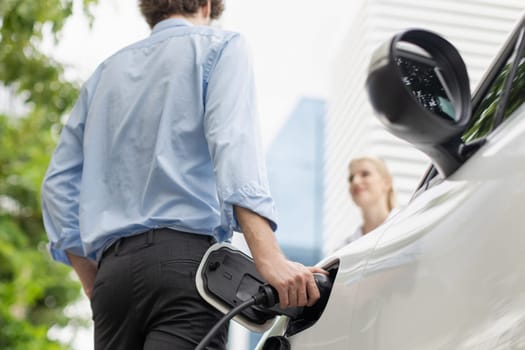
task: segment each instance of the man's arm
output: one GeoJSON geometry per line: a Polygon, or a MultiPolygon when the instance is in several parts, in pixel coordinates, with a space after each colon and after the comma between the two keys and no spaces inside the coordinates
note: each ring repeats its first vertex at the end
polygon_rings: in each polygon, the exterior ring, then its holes
{"type": "Polygon", "coordinates": [[[319,291],[315,283],[312,273],[315,272],[327,274],[324,270],[316,267],[312,267],[308,268],[299,263],[290,261],[286,258],[279,247],[272,230],[267,220],[255,213],[247,209],[235,205],[235,213],[251,252],[258,272],[264,277],[266,281],[278,291],[280,304],[281,308],[310,305],[311,306],[319,299],[320,295],[319,291]]]}
{"type": "Polygon", "coordinates": [[[95,261],[66,252],[68,258],[70,262],[72,267],[76,273],[79,278],[86,296],[91,299],[92,295],[93,287],[97,271],[97,265],[95,261]]]}
{"type": "Polygon", "coordinates": [[[52,156],[49,167],[44,178],[41,191],[42,199],[42,212],[45,229],[49,239],[49,249],[53,259],[74,267],[81,278],[84,289],[88,295],[85,282],[89,280],[88,266],[96,263],[87,264],[88,259],[82,258],[83,250],[80,234],[78,212],[79,214],[79,197],[83,163],[83,154],[82,145],[84,126],[87,109],[87,90],[84,86],[67,122],[62,131],[59,142],[52,156]],[[80,258],[86,262],[80,262],[80,258]]]}
{"type": "Polygon", "coordinates": [[[237,34],[229,40],[222,50],[214,69],[210,72],[206,97],[206,110],[204,118],[204,130],[217,181],[217,189],[221,215],[221,224],[216,229],[219,239],[230,236],[232,231],[242,231],[254,258],[257,270],[278,292],[281,307],[312,305],[320,296],[311,272],[325,272],[317,267],[309,269],[298,263],[287,260],[277,244],[273,231],[276,227],[273,200],[270,195],[264,162],[264,154],[260,140],[256,103],[255,83],[251,60],[245,40],[237,34]]]}

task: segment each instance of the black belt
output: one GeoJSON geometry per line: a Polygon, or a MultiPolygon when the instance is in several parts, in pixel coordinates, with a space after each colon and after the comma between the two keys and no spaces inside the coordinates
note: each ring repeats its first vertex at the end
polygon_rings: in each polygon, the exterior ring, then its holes
{"type": "Polygon", "coordinates": [[[128,236],[122,237],[115,241],[107,248],[106,248],[102,254],[101,261],[107,254],[113,254],[118,255],[122,250],[131,251],[138,250],[149,246],[154,243],[165,242],[173,240],[178,240],[182,238],[186,241],[193,241],[191,240],[199,241],[206,240],[211,245],[217,242],[214,237],[210,235],[199,234],[186,232],[168,228],[156,228],[128,236]]]}

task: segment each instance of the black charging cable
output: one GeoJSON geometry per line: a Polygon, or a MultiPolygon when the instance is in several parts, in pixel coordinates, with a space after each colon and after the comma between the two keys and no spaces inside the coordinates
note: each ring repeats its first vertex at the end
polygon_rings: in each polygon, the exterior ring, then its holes
{"type": "Polygon", "coordinates": [[[226,314],[221,319],[208,333],[201,341],[195,349],[196,350],[203,350],[223,325],[243,310],[251,306],[255,305],[259,305],[263,306],[267,308],[271,307],[278,303],[278,295],[276,290],[268,284],[260,286],[257,294],[256,294],[249,299],[240,304],[231,310],[226,314]]]}

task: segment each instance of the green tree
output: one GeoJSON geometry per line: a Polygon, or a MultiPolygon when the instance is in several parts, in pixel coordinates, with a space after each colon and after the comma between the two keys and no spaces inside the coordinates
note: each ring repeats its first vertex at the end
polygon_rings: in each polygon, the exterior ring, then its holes
{"type": "MultiPolygon", "coordinates": [[[[42,223],[40,200],[40,185],[56,142],[61,117],[69,111],[77,97],[79,87],[77,83],[68,81],[64,78],[63,65],[42,53],[40,48],[44,33],[50,33],[58,43],[61,31],[66,21],[72,14],[74,0],[0,0],[0,89],[9,89],[24,106],[23,116],[14,116],[0,109],[0,349],[6,350],[17,349],[24,350],[61,349],[66,346],[48,339],[47,330],[54,324],[65,325],[68,321],[63,314],[64,307],[79,297],[81,289],[68,268],[51,260],[46,249],[46,238],[42,223]]],[[[98,0],[82,0],[85,14],[90,17],[89,6],[98,0]]]]}

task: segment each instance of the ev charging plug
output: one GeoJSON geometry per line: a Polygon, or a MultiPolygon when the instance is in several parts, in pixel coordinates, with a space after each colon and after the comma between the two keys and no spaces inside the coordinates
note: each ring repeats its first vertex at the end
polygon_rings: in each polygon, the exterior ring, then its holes
{"type": "MultiPolygon", "coordinates": [[[[208,333],[199,344],[196,348],[196,350],[202,350],[219,330],[223,325],[236,315],[251,306],[257,306],[267,310],[275,307],[279,300],[278,293],[275,288],[268,284],[259,285],[258,292],[223,316],[223,317],[208,333]]],[[[302,312],[308,312],[307,310],[323,309],[327,303],[332,284],[328,276],[324,275],[325,274],[314,273],[314,279],[319,290],[320,294],[320,298],[312,307],[290,308],[295,310],[294,315],[289,315],[290,317],[297,316],[302,312]]],[[[273,315],[284,314],[285,313],[277,313],[273,315]]],[[[284,310],[279,308],[276,310],[284,310]]]]}

